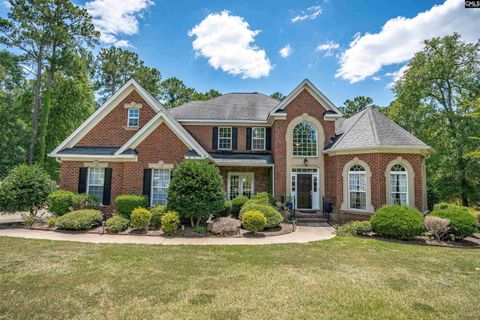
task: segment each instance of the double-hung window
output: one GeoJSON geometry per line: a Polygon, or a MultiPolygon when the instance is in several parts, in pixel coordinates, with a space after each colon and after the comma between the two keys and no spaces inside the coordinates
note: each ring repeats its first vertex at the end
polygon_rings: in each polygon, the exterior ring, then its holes
{"type": "Polygon", "coordinates": [[[101,203],[103,196],[104,185],[105,171],[105,169],[103,168],[89,168],[88,170],[87,193],[90,194],[97,196],[100,200],[101,203]]]}
{"type": "Polygon", "coordinates": [[[350,169],[348,175],[348,180],[349,202],[349,209],[362,210],[366,210],[366,172],[364,167],[360,165],[353,165],[350,169]]]}
{"type": "Polygon", "coordinates": [[[265,150],[265,128],[263,127],[256,127],[252,128],[252,150],[265,150]]]}
{"type": "Polygon", "coordinates": [[[151,206],[158,204],[165,205],[167,202],[168,187],[169,187],[171,176],[171,169],[153,169],[152,172],[151,206]]]}
{"type": "Polygon", "coordinates": [[[133,109],[128,109],[128,124],[127,122],[128,127],[138,127],[139,125],[139,114],[140,110],[136,108],[135,109],[131,108],[133,109]]]}
{"type": "Polygon", "coordinates": [[[218,138],[218,149],[221,150],[231,150],[232,148],[232,128],[230,127],[219,127],[218,138]]]}
{"type": "Polygon", "coordinates": [[[390,174],[390,182],[391,180],[390,193],[391,204],[402,205],[407,204],[408,200],[407,201],[408,195],[408,187],[407,170],[403,165],[397,164],[392,167],[390,174]]]}

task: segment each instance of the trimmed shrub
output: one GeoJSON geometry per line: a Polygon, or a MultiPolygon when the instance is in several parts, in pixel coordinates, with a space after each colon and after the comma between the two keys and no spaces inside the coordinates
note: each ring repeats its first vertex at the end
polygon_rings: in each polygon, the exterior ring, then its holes
{"type": "Polygon", "coordinates": [[[258,203],[260,203],[266,205],[270,205],[275,206],[275,200],[272,196],[272,195],[266,192],[261,192],[256,194],[249,200],[258,203]]]}
{"type": "Polygon", "coordinates": [[[48,210],[58,216],[61,216],[70,211],[70,207],[72,207],[73,201],[76,194],[74,192],[63,190],[57,190],[53,192],[48,196],[48,210]]]}
{"type": "Polygon", "coordinates": [[[195,233],[200,234],[207,234],[208,232],[208,230],[206,226],[198,226],[194,228],[195,233]]]}
{"type": "Polygon", "coordinates": [[[427,216],[424,221],[424,225],[426,230],[432,234],[437,240],[441,240],[443,238],[448,234],[450,227],[450,221],[447,219],[442,218],[433,216],[427,216]]]}
{"type": "Polygon", "coordinates": [[[243,213],[242,218],[242,224],[245,229],[252,232],[256,232],[260,231],[264,229],[267,223],[267,220],[265,216],[261,211],[255,210],[250,210],[243,213]]]}
{"type": "Polygon", "coordinates": [[[412,239],[422,234],[424,229],[423,222],[423,215],[416,209],[408,206],[386,205],[377,210],[370,220],[373,231],[383,236],[401,239],[412,239]]]}
{"type": "Polygon", "coordinates": [[[133,210],[137,208],[146,208],[148,205],[148,198],[144,195],[138,195],[131,194],[127,195],[120,195],[116,197],[115,202],[115,207],[118,214],[125,218],[130,220],[131,215],[133,210]]]}
{"type": "Polygon", "coordinates": [[[477,221],[470,210],[468,208],[460,206],[449,206],[448,208],[435,210],[431,212],[430,216],[438,217],[450,220],[450,233],[454,234],[456,238],[460,238],[460,239],[471,236],[476,232],[477,228],[477,221]]]}
{"type": "Polygon", "coordinates": [[[97,210],[88,209],[84,210],[73,211],[62,216],[58,218],[57,223],[57,228],[67,230],[88,230],[100,224],[102,220],[102,213],[97,210]]]}
{"type": "Polygon", "coordinates": [[[31,216],[36,216],[38,210],[44,207],[47,202],[49,194],[53,192],[56,184],[50,178],[48,174],[44,169],[37,165],[26,165],[22,164],[13,168],[5,178],[0,183],[0,212],[13,213],[17,211],[29,211],[31,216]]]}
{"type": "Polygon", "coordinates": [[[100,205],[100,199],[99,197],[95,195],[82,193],[83,194],[75,194],[72,200],[72,206],[74,211],[82,210],[87,209],[98,209],[100,205]]]}
{"type": "Polygon", "coordinates": [[[338,228],[337,233],[340,236],[351,236],[362,235],[370,233],[372,231],[372,227],[370,222],[368,221],[354,221],[350,223],[348,223],[343,225],[338,228]]]}
{"type": "Polygon", "coordinates": [[[132,228],[139,229],[146,229],[148,226],[150,218],[150,212],[147,208],[138,208],[134,209],[131,214],[131,219],[130,224],[132,228]]]}
{"type": "Polygon", "coordinates": [[[49,219],[48,217],[47,224],[49,228],[54,228],[56,225],[58,218],[56,217],[50,217],[49,219]]]}
{"type": "Polygon", "coordinates": [[[124,231],[128,228],[129,224],[128,220],[118,215],[114,215],[113,217],[109,218],[106,222],[107,232],[112,233],[116,233],[124,231]]]}
{"type": "Polygon", "coordinates": [[[180,225],[180,218],[177,212],[173,211],[168,212],[162,216],[161,221],[161,227],[162,231],[166,234],[170,234],[175,232],[178,228],[180,225]]]}
{"type": "Polygon", "coordinates": [[[241,209],[249,200],[248,197],[244,196],[236,196],[232,201],[232,205],[231,214],[235,216],[236,217],[238,217],[241,209]]]}
{"type": "Polygon", "coordinates": [[[150,211],[150,215],[149,226],[156,229],[160,228],[161,224],[161,220],[162,216],[166,213],[166,207],[162,205],[158,204],[157,203],[150,211]]]}
{"type": "Polygon", "coordinates": [[[173,210],[178,212],[183,219],[190,219],[192,226],[196,226],[200,224],[201,219],[208,219],[211,215],[215,215],[224,210],[224,197],[223,182],[218,168],[207,160],[183,160],[174,170],[173,175],[168,192],[168,207],[173,210]]]}
{"type": "Polygon", "coordinates": [[[231,214],[232,210],[232,201],[225,200],[224,204],[224,208],[220,215],[218,216],[227,217],[231,214]]]}
{"type": "Polygon", "coordinates": [[[264,205],[254,201],[248,201],[242,208],[240,213],[240,217],[243,217],[243,214],[247,211],[255,210],[259,211],[263,213],[267,220],[265,228],[274,228],[279,226],[284,219],[283,215],[273,207],[269,205],[264,205]]]}
{"type": "Polygon", "coordinates": [[[211,232],[215,234],[225,235],[230,234],[236,234],[241,225],[241,222],[237,219],[229,217],[221,217],[216,219],[215,219],[211,225],[209,227],[211,232]]]}

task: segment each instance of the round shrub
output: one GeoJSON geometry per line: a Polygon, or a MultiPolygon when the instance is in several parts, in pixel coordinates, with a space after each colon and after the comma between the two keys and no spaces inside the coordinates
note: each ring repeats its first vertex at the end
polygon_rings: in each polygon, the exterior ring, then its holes
{"type": "Polygon", "coordinates": [[[353,222],[345,224],[339,227],[338,231],[337,229],[337,234],[341,236],[349,236],[362,235],[370,233],[372,231],[372,227],[370,222],[368,221],[353,221],[353,222]]]}
{"type": "Polygon", "coordinates": [[[70,191],[62,190],[57,190],[53,192],[48,196],[48,210],[58,216],[61,216],[70,211],[70,207],[72,207],[74,196],[75,198],[75,193],[70,191]]]}
{"type": "Polygon", "coordinates": [[[168,195],[168,207],[179,213],[183,219],[190,219],[192,226],[196,226],[200,223],[201,219],[208,219],[211,215],[215,215],[224,210],[224,197],[223,182],[218,168],[207,160],[183,160],[174,170],[173,177],[169,186],[168,195]]]}
{"type": "Polygon", "coordinates": [[[450,206],[444,209],[434,210],[429,216],[439,217],[450,220],[450,233],[454,234],[458,238],[463,238],[468,237],[473,235],[477,229],[477,222],[475,218],[469,209],[465,207],[459,206],[450,206]]]}
{"type": "Polygon", "coordinates": [[[88,230],[100,224],[102,220],[102,213],[97,210],[86,209],[86,210],[73,211],[62,216],[58,218],[57,223],[57,228],[65,230],[88,230]]]}
{"type": "Polygon", "coordinates": [[[158,204],[157,203],[150,211],[150,215],[149,226],[156,229],[160,228],[161,224],[161,220],[162,216],[166,213],[166,207],[162,205],[158,204]]]}
{"type": "Polygon", "coordinates": [[[115,207],[118,214],[127,219],[130,219],[130,214],[131,216],[133,209],[141,207],[146,208],[148,205],[148,198],[144,195],[135,195],[120,195],[116,197],[115,202],[115,207]]]}
{"type": "Polygon", "coordinates": [[[422,234],[423,230],[423,215],[416,209],[408,206],[386,205],[377,210],[370,220],[373,231],[383,236],[401,239],[412,239],[422,234]]]}
{"type": "Polygon", "coordinates": [[[232,205],[231,214],[237,217],[238,217],[239,214],[241,209],[249,200],[246,196],[236,196],[232,201],[232,205]]]}
{"type": "Polygon", "coordinates": [[[272,195],[266,192],[261,192],[256,194],[249,200],[252,201],[266,205],[270,205],[274,206],[275,204],[275,200],[272,196],[272,195]]]}
{"type": "Polygon", "coordinates": [[[132,211],[131,215],[131,219],[130,223],[132,228],[139,229],[146,229],[148,226],[150,218],[150,212],[148,209],[144,208],[137,208],[132,211]]]}
{"type": "Polygon", "coordinates": [[[116,233],[124,231],[128,228],[129,224],[128,220],[118,215],[114,215],[113,217],[109,218],[106,222],[107,232],[112,233],[116,233]]]}
{"type": "Polygon", "coordinates": [[[13,168],[4,179],[0,181],[0,212],[5,212],[12,213],[18,211],[29,211],[31,215],[36,215],[37,211],[43,207],[47,203],[48,195],[54,191],[55,183],[50,178],[48,174],[44,169],[37,165],[20,165],[13,168]]]}
{"type": "Polygon", "coordinates": [[[267,220],[265,216],[261,211],[255,210],[249,210],[251,211],[246,211],[242,216],[242,224],[245,229],[252,232],[256,232],[260,231],[264,229],[267,223],[267,220]]]}
{"type": "Polygon", "coordinates": [[[74,194],[72,201],[72,206],[74,211],[88,209],[98,209],[100,205],[100,199],[99,197],[95,195],[82,193],[83,194],[74,194]]]}
{"type": "Polygon", "coordinates": [[[162,216],[161,221],[161,227],[162,231],[166,234],[170,234],[176,231],[180,225],[180,218],[177,212],[171,211],[168,212],[162,216]]]}
{"type": "Polygon", "coordinates": [[[283,215],[278,211],[270,205],[266,205],[260,204],[254,201],[248,201],[242,208],[240,213],[240,217],[243,217],[243,214],[247,211],[255,210],[263,213],[267,220],[265,228],[274,228],[279,226],[284,219],[283,215]]]}
{"type": "Polygon", "coordinates": [[[224,203],[224,208],[220,215],[217,216],[227,217],[231,214],[232,210],[232,201],[225,200],[224,203]]]}
{"type": "Polygon", "coordinates": [[[50,217],[49,219],[48,217],[47,224],[49,228],[54,228],[56,225],[58,218],[56,217],[50,217]]]}

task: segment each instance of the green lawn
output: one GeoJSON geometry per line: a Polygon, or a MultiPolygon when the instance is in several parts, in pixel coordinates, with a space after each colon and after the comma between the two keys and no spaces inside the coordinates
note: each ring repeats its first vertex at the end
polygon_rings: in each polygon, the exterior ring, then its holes
{"type": "Polygon", "coordinates": [[[327,241],[301,245],[242,246],[184,246],[102,245],[4,238],[0,238],[0,319],[131,319],[135,318],[166,319],[441,319],[479,319],[480,273],[474,269],[480,266],[480,250],[443,248],[406,245],[357,238],[337,238],[327,241]]]}

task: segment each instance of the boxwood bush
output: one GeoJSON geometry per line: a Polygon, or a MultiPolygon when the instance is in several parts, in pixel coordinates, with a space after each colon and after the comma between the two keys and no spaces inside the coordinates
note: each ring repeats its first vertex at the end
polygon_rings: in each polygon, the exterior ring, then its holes
{"type": "Polygon", "coordinates": [[[177,212],[173,211],[168,212],[162,216],[161,221],[161,227],[162,231],[166,234],[170,234],[175,232],[178,228],[180,225],[180,218],[177,212]]]}
{"type": "Polygon", "coordinates": [[[232,201],[226,200],[224,202],[224,207],[223,211],[219,214],[216,216],[226,217],[230,215],[232,211],[232,201]]]}
{"type": "Polygon", "coordinates": [[[76,194],[73,192],[65,190],[57,190],[49,194],[48,199],[48,210],[58,216],[61,216],[69,212],[73,204],[73,200],[76,194]]]}
{"type": "Polygon", "coordinates": [[[251,201],[267,205],[271,205],[274,206],[275,204],[275,200],[272,196],[272,195],[266,192],[261,192],[256,194],[249,200],[251,201]]]}
{"type": "Polygon", "coordinates": [[[351,236],[362,235],[370,233],[372,230],[372,226],[370,222],[368,221],[354,221],[343,225],[338,228],[337,233],[338,235],[343,236],[351,236]]]}
{"type": "Polygon", "coordinates": [[[144,208],[137,208],[132,211],[130,224],[132,228],[139,229],[146,229],[148,226],[150,218],[150,212],[148,209],[144,208]]]}
{"type": "Polygon", "coordinates": [[[266,227],[267,223],[267,219],[264,214],[260,211],[256,210],[248,210],[242,214],[242,224],[245,229],[252,232],[257,232],[262,230],[266,227]]]}
{"type": "Polygon", "coordinates": [[[58,229],[69,230],[88,230],[100,224],[103,217],[101,212],[97,210],[87,209],[85,210],[73,211],[62,216],[58,218],[56,225],[58,229]]]}
{"type": "Polygon", "coordinates": [[[98,209],[100,205],[100,199],[99,197],[95,195],[82,193],[83,194],[75,194],[72,200],[72,206],[74,211],[88,209],[98,209]]]}
{"type": "Polygon", "coordinates": [[[148,205],[148,198],[144,195],[138,195],[130,194],[128,195],[120,195],[116,197],[115,202],[115,207],[118,214],[125,218],[130,220],[131,212],[136,208],[146,208],[148,205]]]}
{"type": "Polygon", "coordinates": [[[157,203],[150,211],[150,215],[149,226],[156,229],[160,228],[161,224],[161,220],[162,216],[166,213],[166,207],[162,205],[158,204],[157,203]]]}
{"type": "Polygon", "coordinates": [[[451,205],[443,209],[438,209],[431,212],[430,216],[440,217],[441,218],[448,219],[450,222],[450,233],[454,234],[456,238],[460,238],[460,239],[471,236],[476,232],[477,228],[477,221],[469,208],[455,205],[451,205]]]}
{"type": "Polygon", "coordinates": [[[241,218],[245,212],[253,210],[260,211],[265,216],[267,220],[265,228],[274,228],[279,226],[284,219],[283,215],[273,207],[269,205],[265,205],[254,200],[252,201],[248,201],[242,208],[240,214],[241,218]]]}
{"type": "Polygon", "coordinates": [[[400,239],[412,239],[422,234],[424,228],[423,215],[416,209],[408,206],[386,205],[377,210],[370,220],[373,231],[380,235],[400,239]]]}
{"type": "Polygon", "coordinates": [[[124,231],[128,228],[129,224],[128,220],[118,215],[114,215],[113,217],[109,218],[106,222],[107,232],[112,233],[116,233],[124,231]]]}
{"type": "Polygon", "coordinates": [[[236,217],[238,217],[241,209],[249,200],[248,197],[244,196],[236,196],[232,201],[232,205],[231,214],[236,217]]]}

